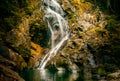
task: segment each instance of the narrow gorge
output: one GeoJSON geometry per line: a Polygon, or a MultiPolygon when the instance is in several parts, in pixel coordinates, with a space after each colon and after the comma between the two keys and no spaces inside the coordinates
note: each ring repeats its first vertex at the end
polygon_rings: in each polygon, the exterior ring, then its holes
{"type": "Polygon", "coordinates": [[[13,1],[7,0],[0,0],[0,11],[1,9],[0,16],[0,81],[119,81],[120,79],[120,59],[119,61],[120,55],[120,17],[120,1],[118,0],[59,0],[11,0],[13,1]]]}

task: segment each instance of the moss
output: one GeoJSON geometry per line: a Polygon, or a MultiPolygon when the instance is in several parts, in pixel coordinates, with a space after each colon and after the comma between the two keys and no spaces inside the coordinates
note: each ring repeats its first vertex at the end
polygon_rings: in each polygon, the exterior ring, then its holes
{"type": "Polygon", "coordinates": [[[119,0],[113,0],[115,1],[109,0],[84,0],[95,4],[95,7],[99,6],[98,7],[104,12],[106,12],[110,14],[114,14],[112,13],[119,15],[120,14],[119,7],[120,9],[120,5],[118,4],[120,4],[119,0]]]}
{"type": "Polygon", "coordinates": [[[66,58],[59,56],[53,59],[56,61],[56,67],[59,67],[68,68],[68,60],[66,58]]]}
{"type": "Polygon", "coordinates": [[[91,8],[92,4],[89,2],[85,2],[82,0],[78,1],[80,0],[69,0],[72,5],[78,10],[76,11],[81,13],[86,11],[91,8]]]}
{"type": "Polygon", "coordinates": [[[30,53],[30,51],[27,47],[26,49],[24,45],[20,45],[19,47],[14,48],[18,54],[20,54],[27,64],[31,56],[30,53]]]}
{"type": "Polygon", "coordinates": [[[98,70],[97,74],[101,75],[105,75],[106,73],[104,69],[105,68],[98,68],[98,70]]]}
{"type": "Polygon", "coordinates": [[[46,25],[46,23],[39,24],[41,23],[34,21],[36,22],[31,23],[30,28],[30,33],[32,38],[31,39],[32,41],[36,43],[41,45],[43,47],[48,47],[49,40],[50,36],[49,37],[48,33],[51,34],[47,31],[49,31],[46,25]]]}
{"type": "Polygon", "coordinates": [[[27,64],[21,55],[18,55],[16,62],[15,61],[17,69],[22,70],[27,67],[27,64]]]}
{"type": "Polygon", "coordinates": [[[0,2],[0,9],[2,12],[0,14],[1,15],[0,18],[0,23],[1,25],[0,26],[4,32],[7,31],[7,32],[14,28],[17,28],[21,22],[23,17],[30,16],[31,16],[32,12],[37,8],[40,6],[38,6],[39,2],[30,0],[15,0],[9,1],[11,0],[4,0],[6,1],[2,0],[0,2]]]}
{"type": "Polygon", "coordinates": [[[111,31],[115,31],[116,29],[116,25],[117,21],[114,19],[110,19],[106,21],[108,22],[106,23],[108,23],[106,27],[107,30],[111,32],[111,31]]]}
{"type": "MultiPolygon", "coordinates": [[[[38,7],[39,3],[40,2],[33,1],[31,2],[29,2],[29,6],[25,7],[25,11],[28,15],[32,15],[33,11],[37,9],[38,9],[39,5],[38,7]]],[[[23,4],[24,4],[24,3],[23,2],[23,4]]]]}

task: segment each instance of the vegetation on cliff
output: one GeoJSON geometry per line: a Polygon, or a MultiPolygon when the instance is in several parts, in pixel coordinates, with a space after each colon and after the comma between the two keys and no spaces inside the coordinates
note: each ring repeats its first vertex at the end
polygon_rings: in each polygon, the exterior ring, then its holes
{"type": "MultiPolygon", "coordinates": [[[[69,70],[70,71],[75,69],[78,70],[84,70],[84,76],[85,76],[87,72],[91,74],[92,75],[93,73],[93,77],[89,77],[91,78],[104,79],[102,78],[108,79],[119,78],[119,75],[117,77],[114,77],[114,73],[111,73],[116,71],[119,74],[120,64],[119,65],[120,59],[119,61],[120,55],[119,56],[120,48],[120,19],[119,21],[120,15],[120,1],[118,0],[61,0],[59,1],[62,7],[65,12],[65,16],[69,23],[69,28],[71,33],[70,38],[65,46],[60,51],[58,55],[54,59],[50,61],[48,65],[48,67],[52,67],[49,64],[50,64],[54,65],[54,69],[56,67],[63,67],[69,70]],[[91,62],[90,58],[94,59],[95,65],[91,62]],[[85,70],[89,68],[90,70],[91,68],[90,72],[85,70]],[[74,68],[71,66],[75,66],[74,68]]],[[[21,70],[25,68],[31,68],[35,67],[37,61],[40,60],[43,53],[43,48],[49,48],[50,42],[50,31],[47,27],[47,24],[43,18],[44,14],[43,8],[43,4],[41,0],[1,0],[0,3],[0,42],[0,80],[2,80],[6,78],[5,80],[7,81],[8,79],[12,81],[14,80],[23,81],[20,77],[15,71],[21,70]]]]}
{"type": "Polygon", "coordinates": [[[44,14],[42,6],[42,1],[38,0],[11,0],[13,1],[7,0],[1,0],[0,3],[0,11],[1,9],[0,16],[0,58],[1,56],[0,64],[0,69],[1,67],[0,74],[0,80],[11,81],[15,80],[19,81],[23,81],[25,80],[21,79],[17,72],[24,69],[25,68],[31,68],[35,67],[36,62],[39,60],[43,51],[42,46],[41,48],[40,43],[43,47],[44,44],[48,42],[42,41],[47,39],[43,38],[46,36],[44,32],[42,31],[43,29],[45,33],[46,32],[48,31],[46,27],[47,24],[44,22],[43,17],[44,14]],[[39,34],[38,35],[38,36],[35,35],[39,34]],[[40,32],[35,32],[38,31],[40,32]],[[42,44],[43,42],[43,45],[42,44]]]}
{"type": "MultiPolygon", "coordinates": [[[[56,62],[56,67],[61,67],[62,63],[64,68],[65,63],[67,66],[66,68],[71,70],[73,68],[70,68],[71,64],[76,64],[80,69],[82,66],[85,74],[84,75],[87,76],[86,74],[89,73],[92,75],[91,78],[103,79],[104,76],[106,79],[110,79],[109,78],[105,76],[107,76],[111,73],[116,71],[119,70],[119,52],[120,46],[119,42],[120,36],[120,26],[119,21],[120,23],[119,16],[120,18],[119,11],[119,7],[118,3],[120,3],[119,0],[113,0],[115,1],[109,0],[67,0],[63,0],[61,3],[63,8],[65,12],[65,15],[69,22],[69,26],[71,33],[70,38],[68,41],[67,45],[60,51],[58,56],[54,58],[54,62],[56,62]],[[91,71],[86,71],[87,67],[92,68],[91,71]],[[63,58],[63,62],[62,60],[58,60],[56,59],[60,59],[63,58]],[[59,66],[59,61],[60,63],[60,65],[59,66]],[[99,77],[96,76],[101,76],[99,77]],[[94,59],[94,63],[93,61],[94,59]]],[[[89,79],[86,80],[90,80],[90,77],[85,77],[89,79]]],[[[53,65],[55,64],[53,63],[52,63],[53,65]]],[[[77,67],[76,70],[78,70],[77,67]]]]}

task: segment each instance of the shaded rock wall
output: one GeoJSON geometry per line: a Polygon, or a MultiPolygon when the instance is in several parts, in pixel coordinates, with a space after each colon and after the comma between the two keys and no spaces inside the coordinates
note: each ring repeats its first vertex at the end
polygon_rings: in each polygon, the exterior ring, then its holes
{"type": "MultiPolygon", "coordinates": [[[[7,0],[1,0],[0,3],[0,11],[1,9],[0,16],[0,81],[20,81],[24,81],[19,75],[17,72],[26,68],[31,68],[35,67],[36,62],[38,61],[43,53],[43,48],[39,45],[43,43],[44,39],[45,36],[43,36],[44,34],[42,30],[45,32],[47,31],[46,26],[47,25],[43,19],[44,12],[43,11],[43,5],[42,1],[38,0],[11,0],[13,1],[7,0]],[[37,35],[39,36],[36,36],[37,35]]],[[[47,40],[46,43],[48,42],[47,40]]],[[[47,47],[47,44],[46,45],[47,47]]]]}

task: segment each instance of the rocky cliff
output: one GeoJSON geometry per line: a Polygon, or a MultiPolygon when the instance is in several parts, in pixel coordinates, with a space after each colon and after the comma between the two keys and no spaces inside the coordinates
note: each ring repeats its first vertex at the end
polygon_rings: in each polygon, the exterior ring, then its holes
{"type": "Polygon", "coordinates": [[[43,48],[41,46],[46,45],[45,44],[46,42],[43,43],[42,41],[45,41],[46,38],[43,37],[47,37],[45,33],[43,33],[47,31],[45,20],[44,22],[43,18],[44,14],[43,9],[43,3],[39,0],[11,0],[13,1],[7,0],[4,0],[0,1],[0,11],[1,9],[0,16],[0,69],[0,81],[21,81],[25,81],[18,75],[20,74],[16,73],[26,68],[31,68],[35,67],[36,63],[40,58],[43,53],[43,48]],[[40,41],[42,45],[40,46],[40,45],[40,41]]]}
{"type": "MultiPolygon", "coordinates": [[[[119,10],[120,6],[119,5],[120,1],[118,0],[111,1],[111,0],[104,1],[102,0],[57,0],[61,5],[65,13],[65,17],[68,21],[69,24],[70,36],[68,41],[64,43],[64,44],[56,56],[48,63],[47,68],[53,68],[53,67],[59,70],[60,66],[61,67],[70,71],[83,71],[83,75],[86,79],[88,81],[99,81],[103,80],[107,81],[114,81],[114,80],[118,81],[120,76],[119,77],[120,71],[119,72],[120,66],[119,61],[120,54],[119,56],[120,48],[120,29],[119,10]]],[[[1,0],[0,3],[0,11],[1,9],[0,16],[0,81],[14,81],[12,80],[19,81],[25,81],[18,75],[20,74],[16,73],[26,68],[31,68],[36,67],[39,65],[38,61],[44,56],[44,52],[48,52],[49,51],[50,41],[50,32],[44,19],[44,13],[43,2],[40,0],[1,0]]]]}
{"type": "MultiPolygon", "coordinates": [[[[120,23],[119,16],[119,11],[117,10],[116,9],[120,7],[119,5],[117,5],[118,0],[117,0],[113,2],[108,0],[108,2],[100,0],[101,1],[93,0],[95,1],[89,0],[61,0],[61,2],[60,2],[65,12],[65,16],[68,20],[69,24],[69,28],[71,32],[71,34],[69,40],[68,40],[66,45],[62,48],[57,56],[52,60],[51,59],[51,64],[59,69],[59,67],[65,68],[70,71],[74,71],[75,70],[80,71],[82,70],[87,81],[88,80],[109,80],[109,81],[119,77],[119,56],[120,42],[119,44],[120,36],[120,26],[119,21],[120,23]],[[111,75],[111,73],[114,73],[115,71],[116,75],[111,75]]],[[[51,68],[51,66],[47,66],[50,68],[51,68]]]]}

